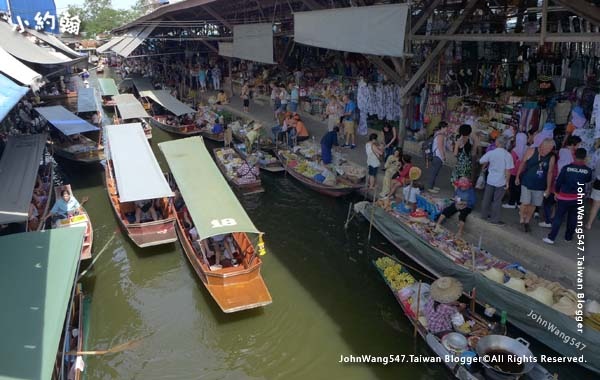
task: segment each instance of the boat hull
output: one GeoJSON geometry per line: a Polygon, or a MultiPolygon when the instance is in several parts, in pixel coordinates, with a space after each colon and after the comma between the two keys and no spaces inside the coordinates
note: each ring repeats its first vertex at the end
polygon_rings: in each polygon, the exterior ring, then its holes
{"type": "Polygon", "coordinates": [[[143,248],[164,244],[172,243],[178,240],[175,225],[175,215],[169,202],[166,198],[162,199],[164,214],[166,213],[167,217],[160,220],[140,223],[130,223],[125,216],[125,205],[121,204],[118,198],[116,184],[113,179],[109,161],[105,166],[105,174],[104,178],[105,186],[110,202],[121,227],[126,231],[128,236],[138,247],[143,248]]]}
{"type": "Polygon", "coordinates": [[[218,151],[224,148],[218,148],[214,149],[215,157],[215,161],[219,169],[230,185],[235,189],[239,190],[242,194],[247,195],[261,193],[265,191],[263,187],[261,182],[260,177],[255,181],[248,183],[238,183],[228,176],[226,167],[220,161],[217,156],[217,151],[218,151]]]}
{"type": "Polygon", "coordinates": [[[177,220],[177,232],[184,252],[199,278],[224,313],[231,313],[265,306],[272,303],[272,298],[260,273],[262,262],[257,256],[245,269],[241,264],[238,268],[227,268],[213,271],[201,258],[202,253],[197,253],[193,247],[184,226],[179,214],[177,220]]]}
{"type": "MultiPolygon", "coordinates": [[[[77,216],[69,219],[65,219],[60,221],[55,228],[66,228],[84,226],[85,228],[84,239],[80,257],[80,261],[88,260],[92,258],[93,232],[93,227],[89,215],[82,205],[80,213],[82,217],[78,218],[77,216]]],[[[68,190],[72,195],[73,193],[71,187],[68,183],[67,185],[57,186],[54,189],[54,195],[57,200],[63,190],[68,190]]]]}
{"type": "Polygon", "coordinates": [[[185,136],[190,136],[197,135],[201,134],[201,130],[194,124],[187,125],[179,127],[174,126],[163,123],[166,118],[161,116],[150,117],[149,121],[151,126],[155,127],[170,133],[185,136]]]}
{"type": "MultiPolygon", "coordinates": [[[[259,166],[261,170],[266,171],[272,173],[281,173],[285,172],[285,169],[279,160],[276,161],[278,162],[271,164],[261,164],[259,161],[259,166]]],[[[247,157],[243,151],[236,146],[238,145],[234,145],[235,150],[243,159],[247,159],[247,157]]]]}
{"type": "Polygon", "coordinates": [[[327,196],[336,197],[341,197],[349,194],[363,187],[359,185],[354,186],[342,187],[337,187],[324,185],[318,182],[308,178],[287,165],[286,164],[286,159],[277,153],[275,153],[276,157],[283,163],[284,170],[293,177],[307,187],[315,191],[327,196]]]}

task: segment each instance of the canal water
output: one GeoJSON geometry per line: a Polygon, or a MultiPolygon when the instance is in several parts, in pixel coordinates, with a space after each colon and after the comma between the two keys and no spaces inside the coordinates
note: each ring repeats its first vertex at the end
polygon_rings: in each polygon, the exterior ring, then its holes
{"type": "MultiPolygon", "coordinates": [[[[262,274],[273,298],[273,303],[263,308],[228,314],[222,312],[197,277],[178,243],[142,249],[136,247],[120,229],[103,186],[103,170],[101,166],[85,166],[59,160],[59,172],[65,183],[71,183],[77,198],[90,197],[86,207],[94,225],[94,255],[102,254],[82,280],[89,303],[86,350],[104,350],[125,345],[131,349],[86,358],[85,378],[89,380],[106,379],[362,379],[451,379],[450,373],[440,364],[362,364],[340,363],[341,355],[434,355],[419,338],[413,338],[413,328],[401,312],[400,306],[370,262],[378,256],[369,248],[372,244],[389,252],[396,252],[374,229],[371,241],[367,243],[368,223],[354,219],[346,231],[344,226],[349,204],[358,198],[333,199],[313,192],[286,175],[262,174],[265,193],[239,199],[256,225],[265,235],[267,255],[263,257],[262,274]]],[[[177,137],[153,128],[152,148],[163,170],[169,170],[157,143],[177,137]]],[[[589,373],[558,367],[550,370],[561,372],[561,379],[584,379],[589,373]]],[[[534,343],[534,353],[553,354],[546,349],[534,343]]],[[[218,146],[207,141],[209,148],[218,146]]]]}
{"type": "MultiPolygon", "coordinates": [[[[88,316],[87,350],[103,350],[135,340],[134,349],[111,354],[86,357],[86,379],[395,379],[406,376],[415,379],[447,379],[449,375],[442,366],[361,364],[339,364],[341,355],[383,355],[419,353],[429,355],[424,344],[412,338],[412,327],[403,316],[395,299],[370,263],[374,256],[368,253],[367,229],[359,225],[344,231],[344,224],[350,199],[338,200],[316,194],[285,175],[263,175],[265,193],[240,199],[257,227],[264,232],[267,251],[261,272],[273,298],[273,303],[263,308],[230,314],[222,313],[196,275],[178,243],[143,249],[137,248],[119,228],[102,183],[103,167],[74,165],[60,160],[60,169],[65,181],[71,183],[78,199],[89,196],[86,206],[94,225],[94,253],[104,252],[83,280],[85,292],[91,300],[88,316]]],[[[152,144],[154,152],[164,170],[169,169],[156,143],[173,138],[163,131],[154,129],[152,144]]],[[[375,234],[371,243],[383,245],[382,238],[375,234]]]]}

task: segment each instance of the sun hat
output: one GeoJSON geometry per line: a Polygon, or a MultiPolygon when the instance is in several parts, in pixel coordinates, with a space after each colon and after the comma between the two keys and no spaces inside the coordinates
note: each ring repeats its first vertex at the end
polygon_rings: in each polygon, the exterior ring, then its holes
{"type": "Polygon", "coordinates": [[[461,177],[457,180],[456,180],[454,184],[458,187],[470,188],[472,185],[472,184],[469,178],[465,177],[461,177]]]}
{"type": "Polygon", "coordinates": [[[409,171],[409,179],[414,181],[419,179],[420,178],[422,173],[421,169],[415,166],[413,166],[409,171]]]}
{"type": "Polygon", "coordinates": [[[449,303],[458,300],[462,293],[463,287],[461,283],[456,279],[452,277],[441,277],[432,283],[430,290],[430,295],[433,300],[442,303],[449,303]]]}

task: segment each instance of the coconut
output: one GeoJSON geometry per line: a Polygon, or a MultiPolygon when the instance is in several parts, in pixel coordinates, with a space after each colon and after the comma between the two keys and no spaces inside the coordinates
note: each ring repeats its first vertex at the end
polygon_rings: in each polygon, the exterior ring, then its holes
{"type": "Polygon", "coordinates": [[[535,289],[535,290],[530,292],[526,292],[527,295],[533,298],[546,305],[551,306],[553,305],[553,293],[548,289],[544,287],[540,286],[535,289]]]}
{"type": "Polygon", "coordinates": [[[504,282],[504,272],[496,268],[493,267],[485,271],[481,272],[483,276],[487,277],[489,279],[498,283],[503,284],[504,282]]]}
{"type": "Polygon", "coordinates": [[[525,287],[525,281],[519,278],[511,277],[508,282],[504,284],[506,286],[516,291],[521,293],[525,293],[526,292],[525,287]]]}

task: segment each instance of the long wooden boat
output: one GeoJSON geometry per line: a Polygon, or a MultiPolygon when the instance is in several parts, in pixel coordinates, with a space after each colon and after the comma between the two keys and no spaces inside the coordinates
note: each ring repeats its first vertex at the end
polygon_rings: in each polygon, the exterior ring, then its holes
{"type": "MultiPolygon", "coordinates": [[[[425,307],[417,300],[419,291],[410,296],[411,303],[408,299],[403,300],[400,295],[400,291],[394,288],[384,273],[384,268],[378,266],[376,261],[372,262],[384,281],[394,295],[406,317],[421,337],[456,379],[463,380],[500,379],[510,379],[551,380],[555,377],[537,362],[527,374],[518,377],[505,375],[486,368],[480,364],[474,363],[468,366],[463,362],[459,362],[459,353],[451,351],[438,336],[430,332],[424,324],[425,319],[423,315],[419,315],[413,309],[425,307]],[[454,357],[458,360],[447,360],[454,357]]],[[[486,322],[493,323],[482,316],[474,313],[469,312],[466,317],[473,326],[468,328],[467,339],[470,351],[475,352],[476,345],[480,338],[491,333],[486,322]]],[[[506,365],[511,366],[515,365],[511,362],[501,362],[495,364],[498,366],[506,365]]],[[[405,275],[412,277],[408,271],[402,266],[400,272],[405,275]]],[[[508,356],[501,356],[507,360],[508,356]]],[[[396,261],[390,258],[386,259],[396,261]]]]}
{"type": "Polygon", "coordinates": [[[124,120],[115,116],[112,121],[116,124],[138,123],[140,123],[142,126],[145,135],[148,140],[152,140],[152,127],[146,118],[136,118],[124,120]]]}
{"type": "MultiPolygon", "coordinates": [[[[388,241],[435,277],[452,276],[465,283],[477,288],[477,303],[488,304],[499,310],[509,310],[507,322],[555,351],[560,355],[565,357],[584,356],[584,362],[576,364],[596,373],[600,373],[600,330],[586,324],[586,317],[584,317],[583,334],[578,332],[577,322],[574,318],[523,293],[488,278],[480,272],[490,264],[496,269],[509,264],[492,256],[488,252],[478,253],[476,247],[463,247],[463,252],[469,252],[469,260],[461,264],[456,252],[450,252],[454,258],[450,258],[440,245],[446,245],[461,239],[443,238],[439,241],[428,235],[421,235],[414,228],[425,231],[434,229],[419,223],[404,221],[405,218],[377,206],[373,208],[371,202],[359,202],[353,206],[355,211],[363,215],[388,241]],[[531,323],[530,314],[533,311],[554,327],[550,329],[540,323],[531,323]],[[572,345],[566,345],[556,334],[572,337],[577,336],[577,342],[572,345]]],[[[559,294],[567,294],[571,291],[558,287],[559,294]]]]}
{"type": "Polygon", "coordinates": [[[202,129],[197,126],[193,123],[184,125],[171,125],[166,123],[167,117],[166,115],[158,115],[150,118],[149,121],[152,127],[156,127],[170,133],[180,135],[186,136],[190,136],[197,135],[202,133],[202,129]]]}
{"type": "Polygon", "coordinates": [[[156,221],[146,221],[138,223],[130,221],[131,215],[135,213],[135,202],[120,202],[115,179],[113,172],[112,160],[108,159],[105,164],[105,184],[111,205],[120,224],[127,233],[129,237],[138,247],[142,248],[175,242],[177,239],[175,228],[175,221],[176,213],[168,198],[163,198],[159,199],[159,208],[157,211],[164,217],[156,221]]]}
{"type": "Polygon", "coordinates": [[[77,141],[73,141],[70,137],[67,137],[61,141],[53,140],[54,154],[60,157],[76,162],[89,164],[98,163],[105,159],[103,146],[97,142],[81,134],[77,136],[77,141]]]}
{"type": "MultiPolygon", "coordinates": [[[[84,242],[83,242],[80,260],[84,261],[92,258],[93,228],[90,217],[84,207],[82,206],[79,214],[65,219],[61,219],[57,220],[53,228],[65,228],[85,226],[84,242]]],[[[54,193],[55,199],[60,199],[62,190],[67,190],[74,197],[70,184],[54,186],[54,193]]]]}
{"type": "Polygon", "coordinates": [[[66,99],[71,98],[76,98],[77,96],[77,91],[71,91],[67,90],[67,92],[63,94],[55,95],[40,95],[40,100],[43,101],[53,101],[66,99]]]}
{"type": "MultiPolygon", "coordinates": [[[[77,365],[77,360],[83,361],[83,357],[73,354],[69,354],[69,352],[77,353],[84,351],[84,336],[85,332],[84,303],[85,298],[81,284],[77,284],[74,296],[70,306],[70,310],[68,328],[66,332],[67,337],[63,336],[63,341],[61,346],[67,354],[63,357],[63,364],[58,358],[55,364],[55,371],[52,380],[62,380],[67,379],[80,380],[83,376],[83,372],[81,367],[77,365]],[[60,377],[61,363],[63,366],[63,378],[60,377]],[[73,331],[77,331],[76,335],[73,331]]],[[[59,352],[64,351],[60,348],[59,352]]]]}
{"type": "MultiPolygon", "coordinates": [[[[54,178],[54,164],[50,161],[43,165],[41,165],[38,173],[42,181],[42,188],[37,190],[44,193],[43,197],[45,197],[41,203],[37,205],[38,221],[36,225],[35,225],[28,221],[27,231],[38,231],[42,230],[44,226],[43,222],[48,214],[53,194],[52,190],[54,178]]],[[[34,193],[36,190],[34,187],[34,193]]]]}
{"type": "Polygon", "coordinates": [[[186,207],[181,207],[177,214],[177,229],[183,249],[191,265],[201,281],[223,312],[228,313],[265,306],[273,302],[261,274],[262,260],[260,256],[264,251],[261,235],[252,222],[213,162],[201,138],[193,137],[188,139],[175,140],[158,144],[166,158],[173,175],[172,185],[180,191],[186,207]],[[258,249],[254,247],[248,236],[249,233],[259,234],[258,249]],[[215,265],[216,254],[211,256],[217,249],[221,251],[224,258],[219,265],[215,265]],[[218,236],[224,242],[222,246],[212,239],[218,236]],[[230,256],[226,255],[222,249],[229,249],[230,256]],[[193,227],[185,222],[191,218],[193,227]],[[189,171],[198,175],[188,176],[189,171]],[[210,183],[210,188],[204,185],[210,183]]]}
{"type": "Polygon", "coordinates": [[[334,197],[339,197],[347,195],[364,186],[361,184],[357,184],[340,177],[337,180],[338,183],[334,186],[326,185],[304,175],[291,166],[282,151],[277,151],[274,153],[283,165],[286,172],[307,187],[322,194],[334,197]]]}
{"type": "Polygon", "coordinates": [[[215,155],[215,161],[219,169],[229,184],[245,195],[260,193],[265,191],[261,183],[260,175],[256,176],[252,175],[253,179],[242,178],[237,176],[237,169],[229,170],[226,165],[228,161],[237,163],[237,166],[241,166],[246,161],[241,157],[237,151],[231,148],[217,148],[213,150],[215,155]]]}
{"type": "MultiPolygon", "coordinates": [[[[258,159],[258,163],[261,170],[273,173],[280,173],[285,172],[285,169],[279,160],[275,157],[264,151],[256,152],[264,157],[258,159]]],[[[242,159],[247,160],[248,156],[246,153],[246,149],[245,144],[241,143],[242,144],[234,144],[234,148],[239,155],[242,159]]]]}

